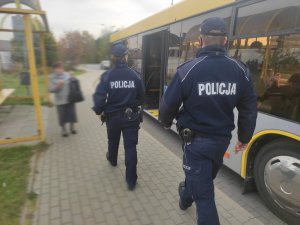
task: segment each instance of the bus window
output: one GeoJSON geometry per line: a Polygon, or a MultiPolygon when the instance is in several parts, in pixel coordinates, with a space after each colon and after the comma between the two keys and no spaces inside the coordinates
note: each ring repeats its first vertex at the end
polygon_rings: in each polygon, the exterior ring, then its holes
{"type": "Polygon", "coordinates": [[[184,63],[184,62],[189,60],[195,58],[197,50],[200,48],[199,37],[200,33],[199,32],[199,27],[203,20],[201,17],[195,17],[182,22],[182,41],[183,39],[182,46],[182,50],[181,54],[180,63],[184,63]]]}
{"type": "Polygon", "coordinates": [[[169,85],[174,75],[179,64],[179,61],[181,53],[180,54],[181,48],[181,23],[175,23],[177,24],[172,24],[170,27],[168,42],[169,42],[168,57],[167,75],[165,80],[166,84],[164,85],[169,85]]]}
{"type": "Polygon", "coordinates": [[[228,24],[229,27],[232,11],[232,7],[228,7],[223,9],[219,10],[186,20],[182,22],[182,45],[180,63],[182,63],[191,59],[195,58],[197,52],[200,47],[199,37],[200,35],[199,29],[202,22],[206,19],[212,17],[220,17],[224,19],[228,24]]]}
{"type": "Polygon", "coordinates": [[[242,61],[248,65],[251,71],[255,86],[256,92],[260,94],[261,93],[263,93],[263,89],[261,92],[259,85],[258,85],[260,80],[264,58],[264,57],[266,53],[266,45],[267,39],[266,37],[263,37],[259,38],[252,38],[236,40],[230,43],[230,46],[229,55],[233,57],[242,61]]]}
{"type": "Polygon", "coordinates": [[[273,115],[300,122],[300,34],[296,35],[287,35],[268,37],[252,38],[236,40],[231,43],[231,47],[229,51],[229,55],[241,60],[249,66],[252,75],[255,88],[258,98],[258,106],[260,111],[272,114],[273,115]]]}
{"type": "Polygon", "coordinates": [[[297,17],[298,7],[300,4],[300,0],[290,0],[286,1],[278,0],[269,0],[247,6],[239,8],[238,10],[236,27],[235,32],[235,36],[242,36],[259,35],[271,33],[276,33],[290,30],[294,29],[297,17]]]}
{"type": "Polygon", "coordinates": [[[136,70],[140,73],[142,73],[142,57],[143,59],[142,50],[142,40],[143,38],[141,34],[139,34],[138,37],[138,45],[137,49],[138,53],[137,51],[136,66],[136,70]]]}
{"type": "Polygon", "coordinates": [[[127,39],[127,44],[129,56],[128,61],[129,68],[130,67],[136,70],[137,68],[137,61],[139,57],[138,45],[138,41],[137,36],[135,36],[127,39]]]}

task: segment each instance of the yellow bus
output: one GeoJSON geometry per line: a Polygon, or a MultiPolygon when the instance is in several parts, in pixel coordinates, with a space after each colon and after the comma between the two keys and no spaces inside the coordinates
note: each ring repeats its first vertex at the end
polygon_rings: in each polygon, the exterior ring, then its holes
{"type": "Polygon", "coordinates": [[[289,224],[300,224],[300,0],[242,0],[238,1],[230,0],[186,0],[165,10],[111,35],[111,43],[123,41],[129,48],[129,65],[142,74],[145,85],[146,95],[145,112],[157,118],[160,99],[180,64],[195,57],[196,52],[199,47],[199,26],[206,18],[220,16],[227,22],[230,29],[228,45],[228,55],[241,60],[248,65],[251,71],[258,100],[259,114],[255,134],[246,150],[241,154],[235,155],[233,147],[237,140],[236,129],[233,133],[232,143],[224,157],[224,164],[245,179],[245,190],[255,185],[264,201],[273,212],[289,224]]]}

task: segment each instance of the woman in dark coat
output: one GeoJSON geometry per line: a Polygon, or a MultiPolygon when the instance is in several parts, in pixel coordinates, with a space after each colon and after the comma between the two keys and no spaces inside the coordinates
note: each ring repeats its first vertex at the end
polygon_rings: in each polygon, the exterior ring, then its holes
{"type": "Polygon", "coordinates": [[[77,122],[77,118],[76,114],[75,105],[74,103],[69,103],[69,91],[70,85],[69,87],[71,77],[70,74],[65,71],[63,66],[62,63],[56,63],[53,67],[53,72],[50,77],[50,85],[49,90],[50,92],[55,94],[55,104],[57,107],[57,111],[58,115],[59,123],[62,129],[62,134],[63,138],[68,136],[68,132],[66,128],[66,123],[70,123],[70,131],[73,135],[77,133],[73,124],[77,122]]]}

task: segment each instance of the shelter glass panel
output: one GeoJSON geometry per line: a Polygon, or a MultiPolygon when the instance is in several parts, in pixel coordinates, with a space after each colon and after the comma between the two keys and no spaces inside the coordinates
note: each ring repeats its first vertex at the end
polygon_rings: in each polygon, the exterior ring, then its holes
{"type": "Polygon", "coordinates": [[[0,7],[10,8],[14,8],[31,9],[38,9],[40,5],[39,0],[6,0],[0,0],[0,7]]]}

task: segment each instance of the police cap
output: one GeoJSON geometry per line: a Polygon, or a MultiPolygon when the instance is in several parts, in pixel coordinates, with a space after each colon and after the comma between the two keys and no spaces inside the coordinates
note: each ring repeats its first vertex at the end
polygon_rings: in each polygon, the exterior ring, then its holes
{"type": "Polygon", "coordinates": [[[228,34],[228,30],[227,25],[223,19],[218,17],[212,17],[214,18],[209,18],[203,21],[203,22],[200,27],[200,33],[204,35],[211,36],[225,36],[228,34]]]}
{"type": "Polygon", "coordinates": [[[126,46],[123,43],[119,42],[117,43],[115,43],[112,47],[111,51],[112,55],[116,56],[117,57],[121,57],[127,54],[128,54],[128,50],[126,46]]]}

